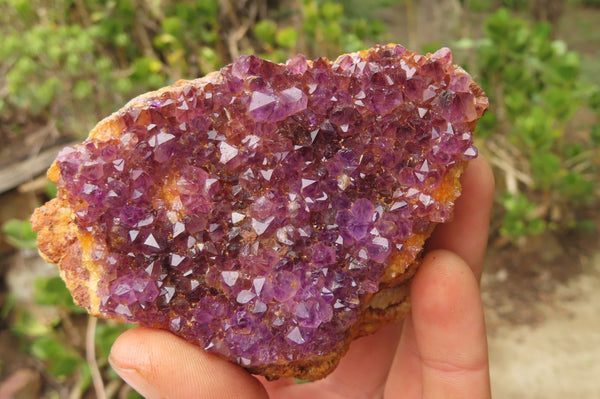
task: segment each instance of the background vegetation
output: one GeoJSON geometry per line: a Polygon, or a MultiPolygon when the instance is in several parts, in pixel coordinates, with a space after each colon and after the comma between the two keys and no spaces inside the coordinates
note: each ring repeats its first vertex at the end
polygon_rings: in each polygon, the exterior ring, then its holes
{"type": "MultiPolygon", "coordinates": [[[[219,68],[241,54],[256,53],[279,63],[301,51],[311,57],[330,56],[365,48],[377,42],[400,41],[391,33],[396,28],[381,16],[392,11],[408,26],[407,40],[414,39],[419,10],[432,2],[405,0],[339,0],[236,1],[228,0],[169,1],[151,0],[98,1],[94,0],[0,0],[0,139],[4,144],[5,165],[14,162],[24,147],[31,154],[30,137],[35,137],[34,151],[64,140],[84,138],[95,122],[140,93],[161,87],[178,79],[197,77],[219,68]]],[[[540,13],[539,1],[515,0],[462,0],[459,5],[462,19],[472,28],[457,33],[449,44],[453,48],[456,62],[464,65],[489,95],[491,107],[478,126],[478,146],[494,165],[498,184],[492,239],[498,244],[519,248],[532,236],[546,233],[567,234],[578,229],[596,235],[599,202],[600,132],[600,94],[597,69],[579,53],[572,51],[556,33],[566,1],[542,2],[544,7],[556,6],[554,13],[540,13]]],[[[131,397],[135,395],[122,385],[106,363],[111,343],[126,326],[88,319],[72,302],[61,280],[54,275],[34,280],[33,301],[23,305],[7,287],[0,286],[0,330],[8,331],[35,369],[41,370],[43,383],[39,393],[45,397],[131,397]]],[[[9,244],[23,251],[35,247],[35,236],[26,220],[4,220],[3,231],[9,244]]],[[[568,7],[600,6],[598,0],[583,0],[569,3],[568,7]]],[[[7,377],[14,370],[0,358],[0,377],[7,377]]],[[[36,193],[40,201],[55,195],[51,186],[36,193]]],[[[442,43],[422,43],[416,51],[430,50],[442,43]]]]}

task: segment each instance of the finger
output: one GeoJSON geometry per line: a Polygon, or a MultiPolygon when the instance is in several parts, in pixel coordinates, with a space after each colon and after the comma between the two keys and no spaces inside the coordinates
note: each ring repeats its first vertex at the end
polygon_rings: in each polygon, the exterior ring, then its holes
{"type": "Polygon", "coordinates": [[[421,371],[421,360],[419,355],[414,332],[414,325],[412,319],[412,313],[410,313],[404,322],[401,338],[396,351],[394,360],[390,369],[384,392],[384,398],[395,398],[400,396],[404,399],[413,399],[422,398],[421,391],[421,384],[422,380],[421,371]]]}
{"type": "Polygon", "coordinates": [[[241,368],[216,356],[206,353],[200,348],[165,331],[138,327],[127,331],[121,335],[113,345],[109,359],[112,366],[121,377],[145,398],[164,398],[183,399],[192,398],[231,399],[235,398],[264,399],[269,398],[261,384],[254,378],[241,368]]]}
{"type": "Polygon", "coordinates": [[[329,378],[324,381],[326,387],[343,387],[343,398],[372,398],[381,396],[400,336],[402,324],[396,323],[385,326],[372,335],[360,338],[352,343],[348,352],[339,365],[329,378]]]}
{"type": "Polygon", "coordinates": [[[448,223],[437,226],[436,230],[428,242],[428,249],[444,249],[454,252],[468,263],[476,277],[480,279],[483,267],[483,262],[488,236],[488,232],[494,192],[494,179],[490,164],[481,156],[470,162],[461,178],[462,188],[462,195],[456,202],[453,221],[448,223]]]}
{"type": "Polygon", "coordinates": [[[392,324],[382,328],[373,335],[363,337],[353,342],[348,351],[332,374],[321,380],[306,384],[298,385],[292,380],[276,381],[272,383],[266,382],[264,385],[272,399],[283,398],[290,399],[317,398],[343,398],[347,399],[380,397],[383,391],[384,384],[395,353],[395,349],[400,335],[401,325],[397,324],[392,324]]]}
{"type": "Polygon", "coordinates": [[[478,284],[469,266],[459,257],[449,251],[435,251],[427,255],[411,287],[411,295],[413,303],[412,314],[416,344],[421,363],[422,387],[422,396],[429,398],[487,398],[491,397],[490,390],[486,334],[482,306],[479,294],[478,284]]]}

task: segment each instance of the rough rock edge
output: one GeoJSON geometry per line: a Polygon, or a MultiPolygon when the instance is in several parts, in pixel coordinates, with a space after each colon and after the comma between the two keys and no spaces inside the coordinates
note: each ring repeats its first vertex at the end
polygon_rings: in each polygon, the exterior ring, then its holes
{"type": "MultiPolygon", "coordinates": [[[[424,244],[433,231],[433,226],[429,232],[411,236],[412,245],[421,248],[420,252],[397,259],[387,269],[380,283],[380,292],[363,297],[363,307],[360,320],[347,331],[344,340],[335,351],[307,360],[245,368],[251,373],[264,375],[270,380],[286,377],[314,380],[323,378],[332,372],[349,348],[351,342],[356,338],[376,332],[379,328],[388,323],[404,319],[410,310],[409,285],[419,265],[424,244]]],[[[38,234],[38,248],[42,257],[50,263],[58,265],[61,276],[73,296],[75,303],[84,308],[93,316],[104,317],[100,312],[100,299],[97,294],[97,288],[103,268],[90,259],[93,238],[89,233],[79,230],[74,222],[74,215],[67,202],[59,196],[36,210],[32,217],[32,227],[38,234]]],[[[200,88],[220,80],[222,76],[217,72],[213,72],[203,77],[193,80],[180,80],[172,85],[136,97],[119,110],[102,120],[90,131],[89,138],[98,141],[103,141],[120,136],[124,126],[121,118],[127,108],[141,108],[154,99],[160,99],[161,95],[190,84],[200,88]]],[[[467,163],[462,161],[448,171],[443,182],[432,194],[438,199],[453,202],[460,194],[460,177],[467,163]]],[[[488,106],[482,89],[472,81],[470,88],[476,98],[483,99],[475,104],[481,110],[488,106]]],[[[56,183],[60,178],[60,171],[55,160],[46,174],[50,180],[56,183]]],[[[371,50],[365,50],[359,53],[363,57],[371,50]]],[[[466,73],[460,67],[456,67],[456,71],[466,73]]],[[[473,131],[477,122],[473,120],[473,131]]]]}

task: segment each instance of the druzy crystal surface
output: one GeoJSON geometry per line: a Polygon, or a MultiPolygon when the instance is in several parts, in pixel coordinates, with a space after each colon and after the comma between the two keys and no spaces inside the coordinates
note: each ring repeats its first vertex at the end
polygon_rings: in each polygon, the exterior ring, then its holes
{"type": "Polygon", "coordinates": [[[249,367],[301,360],[340,349],[349,328],[358,320],[366,298],[377,291],[386,268],[403,253],[421,250],[404,244],[412,234],[430,231],[433,224],[447,221],[452,212],[453,201],[434,195],[448,170],[478,155],[472,141],[472,127],[483,111],[470,88],[471,78],[452,64],[448,48],[424,57],[395,44],[341,57],[332,63],[325,59],[309,62],[301,55],[281,65],[246,55],[200,82],[190,81],[119,110],[120,134],[102,139],[89,138],[83,144],[63,150],[58,157],[60,195],[73,211],[76,226],[93,237],[89,257],[102,269],[97,288],[102,316],[167,329],[208,350],[249,367]]]}

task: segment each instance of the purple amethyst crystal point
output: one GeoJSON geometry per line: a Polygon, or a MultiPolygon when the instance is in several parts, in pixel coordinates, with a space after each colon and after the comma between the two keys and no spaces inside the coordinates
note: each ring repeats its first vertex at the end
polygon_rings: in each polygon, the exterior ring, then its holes
{"type": "Polygon", "coordinates": [[[33,218],[42,255],[58,264],[76,301],[95,315],[165,329],[254,372],[273,378],[284,376],[318,379],[332,371],[352,340],[406,314],[407,286],[417,266],[421,249],[436,223],[448,221],[460,190],[459,177],[468,160],[478,156],[471,137],[477,120],[487,108],[486,96],[462,69],[452,65],[450,49],[443,49],[424,57],[397,45],[387,45],[340,57],[333,63],[324,58],[309,62],[302,54],[280,65],[252,56],[242,56],[221,70],[194,81],[186,81],[133,99],[126,107],[99,123],[83,144],[61,151],[48,176],[58,183],[59,197],[37,210],[33,218]]]}

